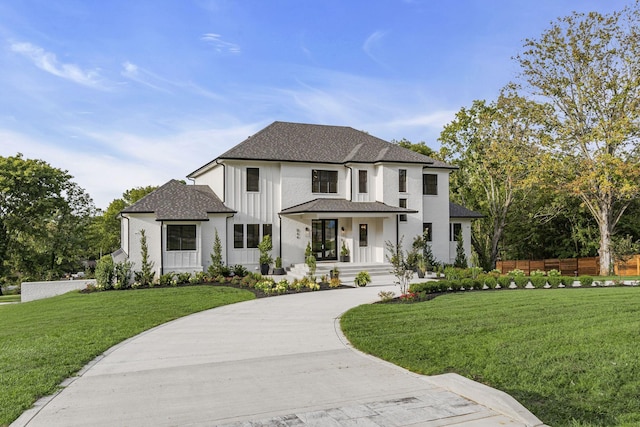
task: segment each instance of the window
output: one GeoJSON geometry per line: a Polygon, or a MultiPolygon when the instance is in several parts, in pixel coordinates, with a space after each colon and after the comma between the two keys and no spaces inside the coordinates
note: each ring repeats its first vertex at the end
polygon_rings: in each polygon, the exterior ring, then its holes
{"type": "Polygon", "coordinates": [[[272,230],[272,224],[263,224],[263,238],[268,235],[272,237],[273,239],[272,230]]]}
{"type": "MultiPolygon", "coordinates": [[[[403,208],[407,208],[407,199],[399,199],[399,207],[403,208]]],[[[399,220],[402,222],[406,222],[407,220],[407,215],[405,214],[400,214],[399,216],[399,220]]]]}
{"type": "Polygon", "coordinates": [[[247,248],[257,248],[260,240],[260,224],[247,224],[247,248]]]}
{"type": "Polygon", "coordinates": [[[460,236],[461,232],[461,223],[452,223],[450,227],[450,241],[458,241],[458,237],[460,236]]]}
{"type": "Polygon", "coordinates": [[[196,250],[196,225],[167,225],[167,251],[181,251],[196,250]]]}
{"type": "Polygon", "coordinates": [[[423,195],[438,195],[437,188],[437,175],[433,174],[423,174],[423,195]]]}
{"type": "Polygon", "coordinates": [[[399,192],[406,192],[407,190],[407,170],[405,169],[400,169],[399,172],[399,192]]]}
{"type": "Polygon", "coordinates": [[[360,224],[359,229],[359,245],[360,247],[364,247],[368,246],[368,224],[360,224]]]}
{"type": "Polygon", "coordinates": [[[337,193],[337,171],[317,170],[312,170],[312,192],[317,193],[337,193]]]}
{"type": "Polygon", "coordinates": [[[259,168],[246,168],[246,190],[249,192],[259,192],[259,168]]]}
{"type": "Polygon", "coordinates": [[[433,224],[431,223],[423,223],[423,235],[428,243],[432,241],[433,228],[433,224]]]}
{"type": "Polygon", "coordinates": [[[234,248],[244,248],[244,225],[242,224],[234,224],[234,248]]]}
{"type": "Polygon", "coordinates": [[[368,192],[367,183],[367,171],[365,170],[359,170],[359,193],[366,193],[368,192]]]}

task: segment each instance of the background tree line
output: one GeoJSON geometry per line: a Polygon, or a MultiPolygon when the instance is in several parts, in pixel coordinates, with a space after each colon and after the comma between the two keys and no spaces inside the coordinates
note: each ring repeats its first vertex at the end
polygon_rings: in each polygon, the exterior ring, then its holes
{"type": "Polygon", "coordinates": [[[521,71],[515,82],[507,84],[493,101],[478,100],[460,110],[453,121],[446,125],[440,137],[441,149],[436,154],[423,143],[415,144],[402,140],[399,144],[459,166],[459,170],[451,176],[451,200],[484,214],[486,218],[473,222],[472,245],[482,267],[489,269],[494,267],[497,259],[533,259],[600,255],[600,271],[605,275],[612,267],[612,254],[618,241],[639,239],[640,149],[640,10],[637,2],[620,11],[605,15],[595,12],[571,15],[557,20],[538,38],[525,40],[523,52],[514,58],[521,71]]]}
{"type": "MultiPolygon", "coordinates": [[[[640,144],[640,10],[637,2],[623,10],[607,15],[597,13],[577,14],[558,19],[539,38],[525,40],[523,51],[514,58],[521,71],[513,83],[508,83],[493,101],[478,100],[460,110],[453,121],[445,126],[439,139],[441,147],[436,153],[423,142],[398,141],[399,145],[448,162],[460,168],[451,175],[451,200],[484,214],[485,218],[474,221],[471,242],[481,266],[489,271],[498,259],[533,259],[600,255],[602,274],[609,271],[616,242],[630,242],[640,238],[640,144]]],[[[42,160],[27,159],[19,155],[0,158],[0,284],[57,278],[66,273],[83,269],[81,261],[96,259],[120,247],[120,223],[118,213],[156,188],[152,186],[133,188],[111,203],[104,212],[97,211],[90,196],[74,182],[68,172],[54,167],[42,160]]]]}

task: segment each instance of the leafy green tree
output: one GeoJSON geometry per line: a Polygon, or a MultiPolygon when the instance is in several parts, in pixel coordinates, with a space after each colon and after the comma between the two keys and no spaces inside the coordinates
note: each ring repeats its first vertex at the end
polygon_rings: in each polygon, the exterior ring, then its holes
{"type": "Polygon", "coordinates": [[[427,146],[424,142],[414,143],[404,138],[400,141],[392,140],[391,142],[396,144],[401,147],[406,148],[413,151],[438,160],[442,160],[441,154],[427,146]]]}
{"type": "Polygon", "coordinates": [[[523,52],[516,58],[522,69],[522,75],[533,95],[550,103],[554,109],[556,124],[552,139],[547,140],[546,149],[558,166],[550,169],[566,191],[578,195],[598,224],[600,268],[602,274],[608,274],[611,264],[611,245],[613,232],[632,200],[640,194],[640,151],[638,140],[640,133],[640,19],[639,2],[620,11],[605,15],[595,12],[587,14],[576,13],[558,20],[537,39],[526,39],[523,52]]]}
{"type": "Polygon", "coordinates": [[[512,207],[526,198],[538,178],[539,155],[536,148],[545,135],[545,124],[546,110],[545,106],[525,99],[517,94],[513,85],[503,89],[495,102],[475,101],[470,108],[462,108],[451,123],[446,125],[439,139],[445,159],[460,168],[451,177],[451,199],[469,208],[483,213],[485,217],[474,221],[471,242],[483,268],[490,270],[494,268],[499,252],[499,247],[512,207]]]}
{"type": "Polygon", "coordinates": [[[154,279],[155,273],[153,269],[155,263],[149,260],[147,239],[146,236],[146,230],[141,228],[140,233],[141,261],[141,270],[135,273],[136,279],[142,286],[148,286],[152,284],[154,279]]]}
{"type": "Polygon", "coordinates": [[[212,254],[210,254],[211,263],[208,268],[208,272],[211,277],[215,277],[221,274],[223,268],[222,247],[218,232],[216,227],[212,254]]]}
{"type": "Polygon", "coordinates": [[[111,253],[120,248],[120,221],[118,216],[121,211],[155,190],[157,186],[147,186],[145,187],[135,187],[124,192],[122,198],[114,199],[100,216],[95,217],[90,228],[90,234],[99,256],[111,253]]]}
{"type": "Polygon", "coordinates": [[[462,233],[460,232],[457,237],[456,250],[456,257],[454,261],[454,267],[461,268],[467,268],[468,264],[464,248],[464,245],[462,233]]]}
{"type": "Polygon", "coordinates": [[[66,171],[53,167],[42,160],[25,159],[21,154],[9,157],[0,157],[0,279],[13,281],[57,278],[64,272],[79,269],[81,260],[88,253],[89,243],[84,232],[95,210],[92,200],[85,191],[72,181],[72,177],[66,171]]]}

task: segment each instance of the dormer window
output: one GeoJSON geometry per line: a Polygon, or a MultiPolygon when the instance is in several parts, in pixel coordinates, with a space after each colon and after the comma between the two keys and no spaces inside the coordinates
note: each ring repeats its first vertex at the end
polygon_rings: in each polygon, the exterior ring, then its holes
{"type": "Polygon", "coordinates": [[[312,170],[312,193],[337,193],[338,174],[337,171],[319,170],[312,170]]]}

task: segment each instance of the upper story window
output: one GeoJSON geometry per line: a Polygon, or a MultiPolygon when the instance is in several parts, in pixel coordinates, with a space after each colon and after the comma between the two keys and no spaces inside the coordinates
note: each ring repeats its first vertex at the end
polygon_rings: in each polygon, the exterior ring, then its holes
{"type": "Polygon", "coordinates": [[[259,192],[259,168],[252,168],[248,167],[246,170],[246,191],[251,192],[259,192]]]}
{"type": "Polygon", "coordinates": [[[407,192],[407,170],[405,169],[399,169],[399,192],[407,192]]]}
{"type": "Polygon", "coordinates": [[[337,193],[338,173],[337,171],[319,170],[312,170],[312,193],[337,193]]]}
{"type": "Polygon", "coordinates": [[[437,186],[437,174],[423,174],[423,195],[438,195],[437,186]]]}
{"type": "Polygon", "coordinates": [[[196,225],[167,225],[167,251],[181,251],[196,250],[196,225]]]}
{"type": "Polygon", "coordinates": [[[359,170],[359,193],[366,193],[368,192],[367,179],[367,171],[365,170],[359,170]]]}

